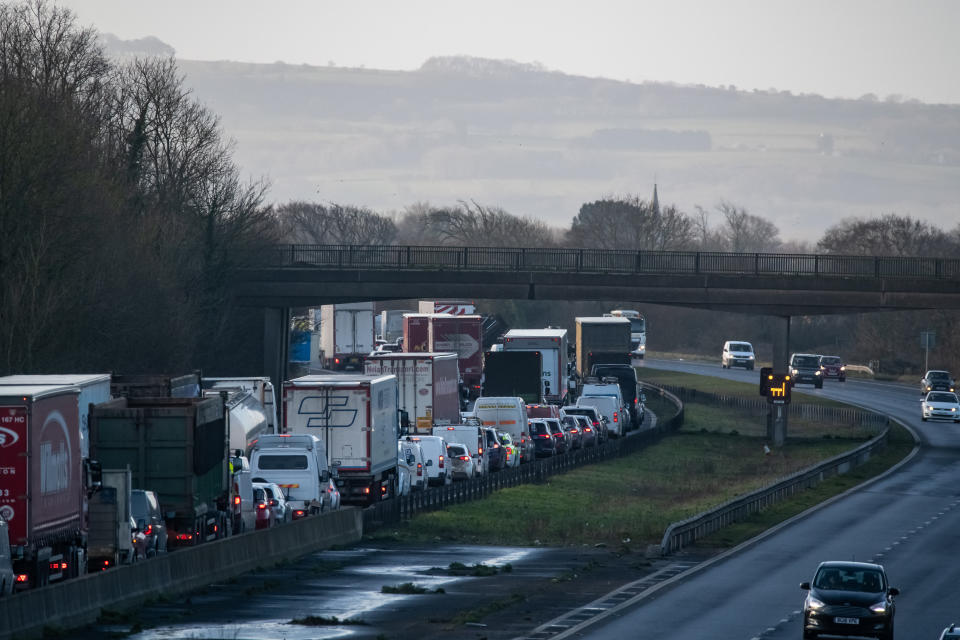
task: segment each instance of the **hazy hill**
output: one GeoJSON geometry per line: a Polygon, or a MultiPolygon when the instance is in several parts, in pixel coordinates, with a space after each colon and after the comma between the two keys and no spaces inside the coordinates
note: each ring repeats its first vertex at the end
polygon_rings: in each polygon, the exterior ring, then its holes
{"type": "Polygon", "coordinates": [[[690,213],[696,204],[709,208],[724,198],[778,223],[784,238],[813,240],[830,224],[848,215],[911,214],[950,229],[960,218],[960,107],[880,100],[870,95],[858,100],[830,100],[819,96],[665,84],[638,84],[567,75],[520,63],[455,57],[430,59],[415,72],[267,64],[179,61],[198,98],[222,116],[225,129],[238,142],[236,159],[252,176],[267,176],[273,184],[271,195],[277,201],[299,198],[369,206],[381,211],[398,210],[419,200],[439,204],[471,199],[566,226],[581,204],[609,194],[650,194],[656,177],[662,202],[674,203],[690,213]]]}

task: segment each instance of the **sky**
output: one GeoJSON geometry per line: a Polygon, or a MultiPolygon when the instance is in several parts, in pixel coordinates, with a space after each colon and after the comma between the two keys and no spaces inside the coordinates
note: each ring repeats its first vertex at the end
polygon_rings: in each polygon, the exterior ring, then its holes
{"type": "Polygon", "coordinates": [[[856,98],[871,93],[882,99],[892,95],[924,102],[960,104],[960,82],[956,81],[960,58],[960,1],[950,0],[510,0],[486,0],[468,3],[457,0],[283,0],[52,0],[73,10],[81,24],[130,40],[152,35],[172,46],[180,59],[302,64],[404,70],[416,69],[431,56],[464,55],[541,64],[550,70],[636,82],[653,81],[820,94],[825,97],[856,98]]]}

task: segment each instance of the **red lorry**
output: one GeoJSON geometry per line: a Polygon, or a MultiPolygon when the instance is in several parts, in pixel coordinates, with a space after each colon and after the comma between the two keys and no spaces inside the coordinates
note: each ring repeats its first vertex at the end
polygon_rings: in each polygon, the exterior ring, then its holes
{"type": "Polygon", "coordinates": [[[482,321],[481,315],[460,315],[436,314],[431,316],[429,352],[453,352],[458,354],[458,363],[461,380],[470,400],[480,397],[483,370],[482,321]]]}
{"type": "Polygon", "coordinates": [[[0,387],[0,514],[8,522],[12,562],[17,590],[23,590],[85,574],[87,537],[86,504],[89,497],[88,489],[96,486],[96,465],[82,458],[81,451],[78,403],[79,388],[74,386],[24,385],[0,387]]]}

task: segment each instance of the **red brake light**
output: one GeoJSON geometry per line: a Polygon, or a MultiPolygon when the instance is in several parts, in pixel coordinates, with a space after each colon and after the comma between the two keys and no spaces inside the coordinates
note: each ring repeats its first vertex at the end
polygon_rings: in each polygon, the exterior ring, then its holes
{"type": "Polygon", "coordinates": [[[369,487],[365,487],[363,492],[366,496],[367,495],[370,493],[370,489],[369,487]]]}
{"type": "MultiPolygon", "coordinates": [[[[267,506],[263,503],[259,503],[257,506],[258,510],[264,510],[266,507],[267,506]]],[[[178,536],[178,539],[181,539],[181,536],[178,536]]]]}
{"type": "Polygon", "coordinates": [[[445,456],[441,455],[439,457],[439,468],[444,468],[444,457],[445,456]]]}
{"type": "Polygon", "coordinates": [[[239,506],[241,503],[241,498],[238,494],[234,499],[234,505],[235,505],[239,506]]]}
{"type": "Polygon", "coordinates": [[[423,471],[423,467],[422,463],[418,463],[417,466],[417,474],[418,476],[422,476],[423,471]]]}
{"type": "Polygon", "coordinates": [[[471,457],[467,456],[460,456],[459,459],[463,461],[469,461],[471,457]]]}
{"type": "Polygon", "coordinates": [[[144,531],[144,535],[148,536],[152,534],[153,533],[152,529],[153,529],[152,525],[148,525],[144,531]]]}
{"type": "Polygon", "coordinates": [[[28,575],[26,574],[18,574],[15,579],[17,583],[27,583],[28,581],[28,575]]]}
{"type": "Polygon", "coordinates": [[[616,412],[614,412],[613,416],[613,420],[614,422],[618,422],[618,413],[616,412]]]}
{"type": "Polygon", "coordinates": [[[294,513],[294,515],[298,517],[303,517],[301,516],[305,515],[305,511],[303,510],[296,510],[294,513]]]}

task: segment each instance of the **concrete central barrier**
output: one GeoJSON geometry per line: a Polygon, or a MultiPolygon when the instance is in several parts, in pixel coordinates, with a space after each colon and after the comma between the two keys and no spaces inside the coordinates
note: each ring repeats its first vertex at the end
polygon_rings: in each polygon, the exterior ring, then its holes
{"type": "Polygon", "coordinates": [[[150,560],[93,574],[0,599],[0,639],[41,637],[45,627],[72,628],[94,622],[105,608],[123,610],[159,596],[180,594],[260,568],[267,567],[330,547],[358,542],[362,535],[362,511],[354,508],[345,508],[338,511],[304,519],[271,529],[247,533],[159,556],[150,560]]]}

